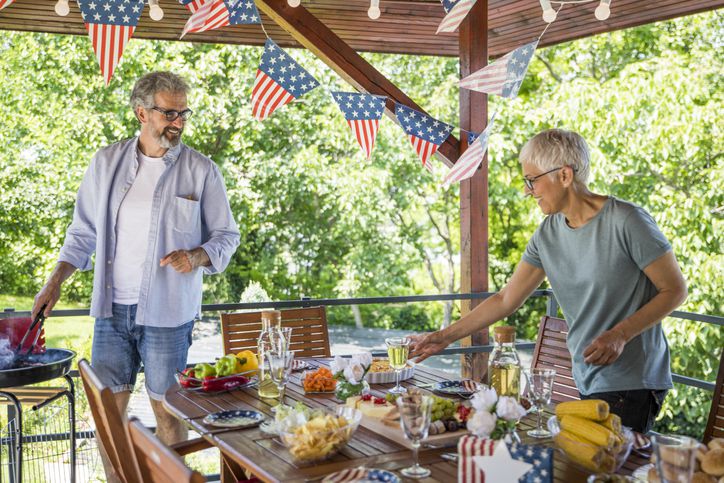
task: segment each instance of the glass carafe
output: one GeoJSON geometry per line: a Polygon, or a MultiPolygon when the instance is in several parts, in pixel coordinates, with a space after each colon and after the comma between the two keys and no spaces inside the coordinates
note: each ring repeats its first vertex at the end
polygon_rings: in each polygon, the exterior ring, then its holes
{"type": "Polygon", "coordinates": [[[273,350],[275,339],[279,337],[278,333],[281,328],[281,312],[276,310],[266,310],[261,313],[262,331],[258,340],[257,352],[259,377],[258,392],[259,396],[265,398],[279,398],[279,390],[271,377],[268,359],[265,355],[267,351],[273,350]],[[277,334],[274,334],[275,330],[277,334]]]}
{"type": "Polygon", "coordinates": [[[515,341],[515,328],[511,326],[500,326],[494,328],[495,347],[490,357],[488,371],[489,385],[495,389],[499,396],[510,396],[519,399],[521,370],[521,365],[519,357],[514,345],[515,341]]]}

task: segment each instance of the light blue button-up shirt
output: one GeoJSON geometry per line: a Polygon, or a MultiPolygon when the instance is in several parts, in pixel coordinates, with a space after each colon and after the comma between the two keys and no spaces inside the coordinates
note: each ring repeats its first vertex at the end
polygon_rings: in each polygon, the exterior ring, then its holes
{"type": "MultiPolygon", "coordinates": [[[[167,151],[163,158],[166,167],[157,184],[153,195],[147,252],[142,275],[136,319],[136,324],[161,327],[175,327],[197,318],[200,312],[202,293],[202,273],[219,273],[225,269],[240,241],[239,231],[230,209],[222,176],[217,166],[208,158],[180,143],[167,151]],[[183,249],[191,250],[201,246],[208,255],[212,265],[186,273],[178,273],[171,266],[159,267],[160,259],[174,250],[183,249]]],[[[115,260],[116,236],[115,229],[120,204],[134,181],[139,167],[137,156],[138,137],[103,148],[93,158],[79,189],[73,219],[60,252],[59,261],[67,262],[81,270],[93,268],[92,256],[95,252],[95,268],[90,315],[99,319],[112,316],[113,284],[113,264],[115,260]]]]}

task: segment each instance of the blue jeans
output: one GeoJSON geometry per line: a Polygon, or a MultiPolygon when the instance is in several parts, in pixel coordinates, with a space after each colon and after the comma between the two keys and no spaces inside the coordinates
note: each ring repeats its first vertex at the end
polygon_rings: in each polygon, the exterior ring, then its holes
{"type": "Polygon", "coordinates": [[[136,305],[123,305],[114,303],[112,307],[113,316],[109,318],[98,318],[95,322],[92,350],[92,365],[103,383],[107,385],[113,393],[132,390],[142,362],[144,366],[147,393],[152,399],[161,400],[164,394],[175,382],[175,372],[185,369],[189,348],[192,342],[193,320],[175,328],[153,327],[135,324],[136,305]]]}
{"type": "Polygon", "coordinates": [[[645,434],[650,431],[661,408],[668,390],[657,390],[642,389],[636,390],[595,393],[588,395],[580,394],[581,399],[600,399],[606,401],[609,405],[611,412],[619,416],[623,425],[627,426],[640,433],[645,434]]]}

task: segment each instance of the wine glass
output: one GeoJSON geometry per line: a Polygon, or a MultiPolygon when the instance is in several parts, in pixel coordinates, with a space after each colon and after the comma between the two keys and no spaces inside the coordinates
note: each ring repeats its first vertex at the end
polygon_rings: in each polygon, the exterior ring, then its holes
{"type": "Polygon", "coordinates": [[[552,388],[556,373],[554,369],[534,368],[527,374],[528,382],[528,392],[532,402],[535,406],[537,414],[537,424],[536,428],[528,431],[528,435],[535,438],[546,438],[551,436],[550,432],[542,427],[542,414],[544,407],[550,403],[552,392],[552,388]]]}
{"type": "Polygon", "coordinates": [[[270,337],[272,348],[272,350],[279,352],[284,352],[288,351],[290,346],[291,336],[293,328],[291,327],[275,327],[270,333],[270,337]]]}
{"type": "Polygon", "coordinates": [[[400,419],[402,428],[407,439],[411,441],[413,452],[414,466],[400,470],[402,474],[410,478],[424,478],[430,475],[430,470],[419,466],[418,453],[421,441],[427,437],[431,418],[431,410],[433,401],[431,397],[418,394],[412,395],[402,395],[397,398],[397,404],[400,411],[400,419]]]}
{"type": "Polygon", "coordinates": [[[277,407],[283,405],[285,387],[289,379],[293,364],[294,356],[294,352],[290,351],[280,351],[272,350],[265,353],[269,366],[269,370],[272,381],[276,384],[279,391],[279,402],[278,406],[272,408],[272,412],[276,412],[277,407]]]}
{"type": "Polygon", "coordinates": [[[387,347],[390,367],[394,368],[396,379],[396,386],[388,391],[393,394],[403,394],[408,391],[400,385],[400,372],[406,367],[409,354],[409,348],[411,340],[405,337],[391,337],[384,339],[387,347]]]}

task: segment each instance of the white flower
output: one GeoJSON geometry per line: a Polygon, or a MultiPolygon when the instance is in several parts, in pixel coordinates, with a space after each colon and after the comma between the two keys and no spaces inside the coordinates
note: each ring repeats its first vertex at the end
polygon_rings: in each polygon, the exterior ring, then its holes
{"type": "Polygon", "coordinates": [[[372,357],[371,353],[367,352],[356,354],[352,356],[351,361],[352,364],[358,364],[364,368],[369,367],[372,363],[372,357]]]}
{"type": "Polygon", "coordinates": [[[498,398],[496,391],[492,388],[488,387],[484,387],[475,393],[471,400],[471,404],[473,408],[477,411],[485,411],[490,412],[493,408],[498,398]]]}
{"type": "Polygon", "coordinates": [[[344,358],[339,356],[335,356],[334,360],[330,364],[330,369],[332,374],[336,374],[341,371],[344,371],[349,364],[348,360],[344,358]]]}
{"type": "Polygon", "coordinates": [[[496,411],[497,415],[502,418],[509,421],[516,421],[523,417],[526,413],[525,409],[520,405],[516,399],[508,396],[501,396],[497,402],[496,411]]]}
{"type": "Polygon", "coordinates": [[[344,376],[347,381],[352,384],[357,384],[362,378],[364,374],[364,369],[361,365],[357,364],[349,364],[344,370],[344,376]]]}
{"type": "Polygon", "coordinates": [[[486,411],[476,411],[467,422],[467,427],[468,431],[476,436],[483,438],[488,438],[495,428],[497,419],[495,415],[486,411]]]}

